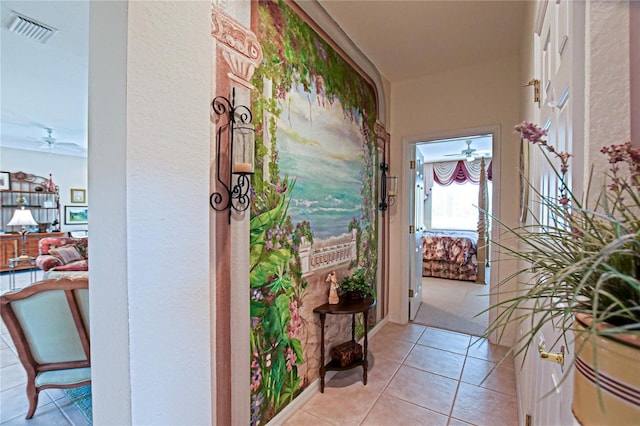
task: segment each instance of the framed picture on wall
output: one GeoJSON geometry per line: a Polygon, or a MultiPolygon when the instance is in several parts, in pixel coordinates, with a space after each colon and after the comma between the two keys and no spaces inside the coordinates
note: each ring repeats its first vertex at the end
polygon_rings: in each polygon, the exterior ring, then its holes
{"type": "Polygon", "coordinates": [[[0,174],[0,191],[9,190],[10,190],[10,173],[8,172],[1,171],[0,174]]]}
{"type": "Polygon", "coordinates": [[[65,225],[71,225],[88,224],[88,206],[64,206],[65,214],[65,225]]]}
{"type": "Polygon", "coordinates": [[[82,204],[86,203],[86,190],[82,189],[71,189],[71,203],[78,203],[82,204]]]}

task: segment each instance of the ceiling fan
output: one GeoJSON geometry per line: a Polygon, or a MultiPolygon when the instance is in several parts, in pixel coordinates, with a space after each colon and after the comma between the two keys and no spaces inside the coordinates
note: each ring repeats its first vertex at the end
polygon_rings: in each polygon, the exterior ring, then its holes
{"type": "Polygon", "coordinates": [[[45,150],[53,151],[53,149],[59,149],[72,151],[77,152],[84,152],[84,149],[75,143],[65,142],[59,142],[52,134],[54,129],[48,128],[44,128],[47,132],[47,136],[42,137],[42,144],[40,149],[45,150]]]}
{"type": "Polygon", "coordinates": [[[483,157],[486,154],[490,154],[490,151],[484,151],[486,150],[479,151],[476,149],[471,147],[472,140],[466,140],[467,147],[459,153],[449,154],[444,155],[447,156],[464,156],[467,161],[472,161],[477,158],[483,157]]]}

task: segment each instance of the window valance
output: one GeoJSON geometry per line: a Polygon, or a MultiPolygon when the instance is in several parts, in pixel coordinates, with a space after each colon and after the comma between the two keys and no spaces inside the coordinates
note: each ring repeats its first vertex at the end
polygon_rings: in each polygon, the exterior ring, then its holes
{"type": "MultiPolygon", "coordinates": [[[[433,170],[434,182],[443,186],[447,186],[454,182],[461,184],[469,181],[476,184],[480,183],[481,160],[475,160],[471,162],[460,160],[461,161],[439,162],[433,163],[433,170]]],[[[492,162],[490,161],[485,166],[486,177],[490,182],[492,179],[492,162]]]]}

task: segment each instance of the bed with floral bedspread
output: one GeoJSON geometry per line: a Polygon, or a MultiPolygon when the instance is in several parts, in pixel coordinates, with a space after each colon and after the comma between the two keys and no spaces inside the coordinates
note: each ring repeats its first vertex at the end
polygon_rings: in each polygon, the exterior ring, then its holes
{"type": "Polygon", "coordinates": [[[476,281],[478,272],[477,251],[477,244],[478,238],[476,232],[466,231],[424,231],[422,239],[423,241],[423,260],[422,275],[426,277],[435,277],[459,280],[476,281]]]}

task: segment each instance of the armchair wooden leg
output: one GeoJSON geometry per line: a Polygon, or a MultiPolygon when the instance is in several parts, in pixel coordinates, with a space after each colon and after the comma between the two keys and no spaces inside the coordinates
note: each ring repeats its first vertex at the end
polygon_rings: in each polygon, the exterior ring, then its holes
{"type": "Polygon", "coordinates": [[[29,403],[29,408],[27,414],[25,418],[30,419],[32,418],[36,410],[38,403],[38,392],[34,384],[27,384],[27,396],[29,403]]]}

